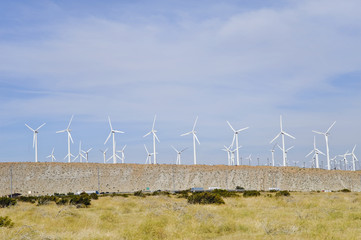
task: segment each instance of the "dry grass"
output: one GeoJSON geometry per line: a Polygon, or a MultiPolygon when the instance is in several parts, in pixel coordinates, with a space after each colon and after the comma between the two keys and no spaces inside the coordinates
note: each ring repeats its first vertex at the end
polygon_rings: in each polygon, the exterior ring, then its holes
{"type": "Polygon", "coordinates": [[[361,193],[292,193],[292,197],[266,197],[264,193],[261,197],[251,198],[238,197],[225,199],[226,205],[189,205],[186,200],[174,197],[154,196],[144,198],[134,197],[125,198],[121,197],[105,197],[92,201],[92,205],[88,208],[77,208],[69,206],[57,206],[53,204],[42,206],[19,202],[15,207],[0,210],[0,216],[9,216],[16,225],[12,228],[0,228],[0,239],[162,239],[322,239],[361,239],[361,193]]]}

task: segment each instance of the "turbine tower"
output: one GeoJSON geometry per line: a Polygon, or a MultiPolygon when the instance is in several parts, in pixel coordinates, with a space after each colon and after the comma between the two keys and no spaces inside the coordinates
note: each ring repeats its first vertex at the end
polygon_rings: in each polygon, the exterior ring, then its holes
{"type": "Polygon", "coordinates": [[[113,164],[116,164],[117,163],[116,156],[117,158],[116,152],[116,148],[115,133],[125,133],[122,131],[116,130],[112,128],[112,126],[111,121],[109,116],[108,115],[108,119],[110,127],[110,132],[107,138],[104,143],[104,145],[105,145],[111,136],[112,134],[113,148],[113,154],[112,156],[113,160],[113,164]]]}
{"type": "Polygon", "coordinates": [[[83,154],[84,152],[86,156],[85,157],[86,163],[88,163],[88,156],[89,152],[93,149],[91,148],[86,151],[83,151],[83,154]]]}
{"type": "Polygon", "coordinates": [[[58,133],[67,132],[68,138],[68,153],[65,157],[65,158],[63,159],[68,158],[68,163],[72,162],[71,161],[71,156],[74,156],[71,154],[70,147],[70,140],[73,144],[74,143],[70,133],[71,131],[70,126],[74,116],[73,114],[66,129],[55,132],[58,133]]]}
{"type": "Polygon", "coordinates": [[[337,122],[335,121],[328,129],[327,131],[323,133],[324,132],[314,131],[313,129],[313,132],[318,134],[323,135],[325,136],[326,146],[326,152],[327,162],[328,170],[331,170],[331,165],[329,152],[328,137],[330,135],[329,133],[331,129],[334,125],[337,122]]]}
{"type": "Polygon", "coordinates": [[[107,148],[103,151],[104,150],[100,150],[98,151],[102,152],[104,161],[105,164],[107,162],[106,157],[106,153],[108,150],[108,148],[107,148]]]}
{"type": "Polygon", "coordinates": [[[304,157],[307,157],[313,153],[314,153],[313,158],[315,158],[316,164],[316,168],[319,168],[319,154],[325,155],[324,153],[319,150],[316,146],[316,139],[314,135],[314,147],[312,151],[304,157]]]}
{"type": "MultiPolygon", "coordinates": [[[[235,139],[236,141],[236,146],[238,146],[238,136],[239,132],[243,131],[249,128],[250,127],[247,127],[237,130],[234,129],[231,124],[227,121],[227,122],[229,126],[232,130],[234,133],[232,144],[233,143],[235,139]]],[[[237,163],[238,166],[239,164],[239,146],[236,151],[237,163]]]]}
{"type": "Polygon", "coordinates": [[[151,131],[143,136],[144,137],[145,137],[151,134],[153,135],[153,154],[154,164],[157,164],[156,157],[156,139],[159,143],[160,142],[156,134],[157,130],[154,129],[155,126],[156,116],[155,114],[154,119],[151,131]]]}
{"type": "Polygon", "coordinates": [[[272,157],[272,166],[274,167],[275,166],[275,162],[274,157],[275,147],[279,144],[275,143],[271,151],[272,157]]]}
{"type": "Polygon", "coordinates": [[[223,149],[220,149],[226,152],[227,152],[228,165],[233,165],[232,161],[231,160],[231,154],[230,156],[231,152],[231,146],[227,147],[226,148],[225,144],[223,149]]]}
{"type": "Polygon", "coordinates": [[[280,130],[281,130],[279,134],[277,135],[276,136],[270,143],[274,142],[279,136],[282,136],[282,149],[281,149],[283,153],[283,166],[286,166],[286,153],[284,137],[285,135],[293,139],[294,139],[296,138],[291,135],[287,133],[283,130],[282,120],[282,116],[280,116],[280,130]]]}
{"type": "Polygon", "coordinates": [[[348,149],[347,152],[345,154],[341,155],[338,156],[343,157],[344,165],[344,169],[347,170],[347,166],[348,162],[347,160],[347,156],[351,155],[351,152],[350,154],[348,149]]]}
{"type": "MultiPolygon", "coordinates": [[[[235,152],[238,151],[239,148],[241,148],[241,146],[240,146],[237,148],[235,149],[230,151],[231,159],[232,166],[233,165],[235,165],[235,160],[234,162],[235,156],[235,152]]],[[[239,164],[236,165],[239,166],[239,164]]]]}
{"type": "MultiPolygon", "coordinates": [[[[290,147],[284,151],[285,155],[286,163],[287,164],[283,166],[288,166],[288,156],[287,158],[288,151],[292,149],[293,148],[295,147],[293,146],[290,147]]],[[[277,143],[278,148],[282,151],[283,150],[277,143]]]]}
{"type": "Polygon", "coordinates": [[[54,148],[53,148],[51,153],[48,157],[47,155],[47,158],[51,158],[51,160],[53,163],[56,159],[54,155],[54,148]]]}
{"type": "Polygon", "coordinates": [[[185,151],[187,148],[185,148],[181,150],[180,151],[175,148],[175,147],[171,145],[171,147],[175,150],[177,154],[176,165],[181,165],[181,153],[185,151]]]}
{"type": "MultiPolygon", "coordinates": [[[[127,145],[126,145],[121,149],[123,150],[116,151],[122,154],[121,155],[120,159],[122,162],[123,163],[124,163],[125,157],[124,151],[127,145]]],[[[118,154],[117,157],[119,158],[118,154]]]]}
{"type": "Polygon", "coordinates": [[[28,127],[32,132],[33,130],[33,147],[35,150],[35,162],[38,162],[38,143],[37,138],[38,130],[46,124],[47,123],[44,123],[41,125],[36,129],[35,130],[26,124],[25,123],[26,127],[28,127]]]}
{"type": "Polygon", "coordinates": [[[251,154],[245,159],[247,160],[248,158],[249,162],[249,166],[251,166],[252,157],[251,154]]]}
{"type": "Polygon", "coordinates": [[[356,171],[356,161],[358,161],[358,160],[354,152],[356,147],[356,145],[355,145],[351,153],[352,159],[353,169],[351,170],[356,171]]]}
{"type": "Polygon", "coordinates": [[[196,135],[197,131],[196,133],[195,129],[198,118],[198,117],[197,115],[192,131],[182,134],[181,136],[185,136],[191,134],[193,135],[193,148],[194,152],[193,150],[194,156],[194,165],[198,164],[197,163],[196,156],[196,141],[197,141],[199,145],[200,143],[196,135]]]}

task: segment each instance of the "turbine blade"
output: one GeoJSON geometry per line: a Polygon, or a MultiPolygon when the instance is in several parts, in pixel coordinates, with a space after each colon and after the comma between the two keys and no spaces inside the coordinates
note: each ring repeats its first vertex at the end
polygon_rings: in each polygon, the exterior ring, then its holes
{"type": "Polygon", "coordinates": [[[188,135],[192,133],[192,131],[190,132],[188,132],[181,135],[179,136],[184,136],[188,135]]]}
{"type": "Polygon", "coordinates": [[[312,130],[312,132],[322,135],[324,135],[326,134],[318,131],[316,131],[312,130]]]}
{"type": "Polygon", "coordinates": [[[153,132],[154,135],[157,141],[160,143],[160,142],[156,134],[153,132]]]}
{"type": "Polygon", "coordinates": [[[149,132],[142,137],[145,137],[151,134],[153,132],[151,131],[149,132]]]}
{"type": "Polygon", "coordinates": [[[152,129],[153,130],[155,126],[156,116],[155,114],[153,122],[152,129]]]}
{"type": "Polygon", "coordinates": [[[334,125],[335,125],[336,121],[328,128],[329,129],[325,132],[328,133],[329,133],[329,132],[334,125]]]}
{"type": "Polygon", "coordinates": [[[145,144],[144,145],[145,149],[148,155],[149,155],[148,149],[147,148],[145,144]]]}
{"type": "Polygon", "coordinates": [[[236,131],[239,132],[243,131],[247,129],[249,129],[249,127],[244,127],[246,128],[243,128],[236,131]]]}
{"type": "Polygon", "coordinates": [[[34,132],[35,130],[31,128],[31,127],[26,124],[25,123],[26,127],[27,127],[32,131],[34,132]]]}
{"type": "Polygon", "coordinates": [[[111,136],[112,132],[113,131],[111,131],[108,136],[104,143],[104,145],[105,145],[111,136]]]}
{"type": "Polygon", "coordinates": [[[68,132],[71,142],[74,143],[74,142],[70,133],[71,132],[68,132]]]}
{"type": "Polygon", "coordinates": [[[125,145],[122,149],[122,153],[124,151],[127,145],[125,145]]]}
{"type": "Polygon", "coordinates": [[[271,143],[275,141],[281,134],[281,131],[280,133],[276,135],[276,137],[271,141],[269,142],[271,143]]]}
{"type": "Polygon", "coordinates": [[[235,132],[237,132],[235,130],[232,126],[228,121],[226,121],[234,133],[235,132]]]}
{"type": "Polygon", "coordinates": [[[35,131],[37,131],[45,125],[47,123],[43,123],[42,125],[38,127],[35,131]]]}
{"type": "Polygon", "coordinates": [[[68,125],[67,129],[69,129],[73,119],[74,115],[73,114],[68,125]]]}
{"type": "Polygon", "coordinates": [[[89,153],[93,148],[90,148],[90,150],[89,148],[87,152],[89,153]]]}
{"type": "Polygon", "coordinates": [[[112,125],[111,122],[110,117],[108,115],[109,126],[110,124],[111,131],[113,131],[112,125]]]}
{"type": "Polygon", "coordinates": [[[171,145],[171,146],[178,154],[178,151],[175,147],[171,145]]]}
{"type": "Polygon", "coordinates": [[[289,134],[285,132],[283,132],[285,135],[293,139],[297,139],[296,138],[289,134]]]}
{"type": "Polygon", "coordinates": [[[306,158],[314,152],[314,151],[313,149],[310,153],[305,156],[306,158]]]}
{"type": "Polygon", "coordinates": [[[293,146],[289,147],[291,148],[286,149],[286,153],[287,152],[293,148],[295,147],[293,146]]]}
{"type": "Polygon", "coordinates": [[[283,131],[282,120],[282,115],[280,115],[280,125],[281,131],[283,131]]]}
{"type": "Polygon", "coordinates": [[[277,144],[278,148],[282,151],[284,150],[277,144]]]}
{"type": "Polygon", "coordinates": [[[114,132],[119,133],[125,133],[123,131],[115,130],[113,130],[114,132]]]}
{"type": "Polygon", "coordinates": [[[354,153],[356,146],[355,144],[354,147],[352,151],[352,153],[354,153]]]}
{"type": "Polygon", "coordinates": [[[60,133],[65,132],[68,130],[66,129],[58,131],[55,133],[60,133]]]}
{"type": "Polygon", "coordinates": [[[188,147],[185,148],[180,151],[181,153],[188,149],[188,147]]]}
{"type": "Polygon", "coordinates": [[[199,145],[200,143],[196,134],[194,133],[193,133],[195,138],[198,143],[199,145]]]}
{"type": "Polygon", "coordinates": [[[322,155],[326,156],[323,152],[318,149],[316,149],[318,153],[322,154],[322,155]]]}
{"type": "Polygon", "coordinates": [[[193,128],[193,132],[195,128],[197,123],[198,117],[197,115],[193,128]]]}

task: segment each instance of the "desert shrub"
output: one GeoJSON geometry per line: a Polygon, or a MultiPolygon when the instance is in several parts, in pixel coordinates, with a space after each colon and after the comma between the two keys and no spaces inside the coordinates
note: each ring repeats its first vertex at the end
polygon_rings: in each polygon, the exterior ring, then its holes
{"type": "Polygon", "coordinates": [[[37,202],[37,206],[49,204],[49,202],[54,201],[55,203],[58,199],[59,198],[55,196],[51,196],[45,195],[47,196],[41,196],[37,198],[38,204],[37,202]]]}
{"type": "Polygon", "coordinates": [[[170,192],[166,191],[165,191],[157,190],[159,191],[155,191],[151,194],[154,196],[162,195],[166,196],[170,196],[170,192]]]}
{"type": "Polygon", "coordinates": [[[69,196],[73,196],[75,194],[72,192],[68,192],[67,195],[69,196]]]}
{"type": "Polygon", "coordinates": [[[273,195],[269,193],[264,196],[266,197],[273,197],[273,195]]]}
{"type": "Polygon", "coordinates": [[[37,197],[33,196],[20,196],[18,199],[19,201],[24,202],[35,203],[37,199],[37,197]]]}
{"type": "Polygon", "coordinates": [[[108,195],[110,194],[104,194],[100,195],[100,197],[107,196],[113,197],[118,196],[125,197],[129,197],[129,194],[121,193],[111,193],[113,194],[108,195]]]}
{"type": "Polygon", "coordinates": [[[257,197],[261,195],[259,191],[255,190],[246,190],[248,191],[244,191],[243,196],[244,197],[257,197]]]}
{"type": "Polygon", "coordinates": [[[277,192],[275,196],[277,197],[284,196],[290,196],[290,192],[286,190],[282,191],[277,192]]]}
{"type": "Polygon", "coordinates": [[[278,192],[280,190],[272,189],[268,192],[278,192]]]}
{"type": "Polygon", "coordinates": [[[222,189],[215,189],[211,192],[218,195],[222,197],[237,197],[238,195],[234,192],[229,191],[222,189]]]}
{"type": "Polygon", "coordinates": [[[134,192],[134,196],[143,197],[145,197],[144,192],[143,194],[142,190],[141,190],[134,192]]]}
{"type": "Polygon", "coordinates": [[[351,190],[345,188],[345,189],[340,190],[340,192],[351,192],[351,190]]]}
{"type": "Polygon", "coordinates": [[[193,204],[225,204],[225,203],[221,196],[217,194],[209,192],[202,192],[200,193],[194,193],[190,196],[188,198],[188,203],[193,204]]]}
{"type": "Polygon", "coordinates": [[[177,197],[180,198],[186,198],[186,200],[189,196],[190,190],[182,190],[184,191],[180,191],[176,193],[177,197]]]}
{"type": "Polygon", "coordinates": [[[0,216],[0,227],[8,227],[10,228],[14,226],[14,224],[11,219],[7,216],[3,217],[0,216]]]}
{"type": "Polygon", "coordinates": [[[75,195],[71,197],[69,203],[78,207],[89,207],[87,206],[91,205],[91,199],[89,195],[87,194],[81,194],[79,195],[75,195]]]}
{"type": "Polygon", "coordinates": [[[91,193],[90,196],[91,199],[97,200],[98,199],[98,195],[95,193],[91,193]]]}
{"type": "Polygon", "coordinates": [[[56,200],[56,204],[59,205],[65,205],[69,203],[69,199],[67,198],[59,198],[57,202],[56,200]]]}
{"type": "Polygon", "coordinates": [[[17,203],[16,199],[11,198],[7,197],[0,197],[0,208],[3,208],[15,205],[17,203]]]}
{"type": "Polygon", "coordinates": [[[245,190],[245,188],[240,186],[236,186],[236,190],[245,190]]]}

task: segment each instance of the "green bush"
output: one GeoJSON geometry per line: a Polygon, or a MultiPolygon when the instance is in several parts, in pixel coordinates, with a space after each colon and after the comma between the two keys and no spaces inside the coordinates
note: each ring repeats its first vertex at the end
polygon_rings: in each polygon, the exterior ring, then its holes
{"type": "Polygon", "coordinates": [[[225,204],[225,203],[221,196],[217,194],[209,192],[202,192],[200,193],[194,193],[190,196],[188,198],[188,203],[193,204],[225,204]]]}
{"type": "Polygon", "coordinates": [[[17,199],[22,202],[27,202],[35,204],[34,203],[36,202],[37,198],[38,197],[32,196],[21,196],[17,199]]]}
{"type": "Polygon", "coordinates": [[[351,190],[345,188],[345,189],[340,190],[340,192],[351,192],[351,190]]]}
{"type": "Polygon", "coordinates": [[[236,190],[245,190],[245,188],[244,187],[236,186],[236,190]]]}
{"type": "Polygon", "coordinates": [[[261,195],[259,191],[255,190],[246,190],[248,191],[244,191],[243,196],[244,197],[257,197],[261,195]]]}
{"type": "Polygon", "coordinates": [[[159,191],[155,191],[151,194],[154,196],[162,195],[166,196],[170,196],[170,193],[168,191],[164,191],[158,190],[159,191]]]}
{"type": "Polygon", "coordinates": [[[190,190],[182,190],[184,191],[180,191],[176,193],[177,197],[180,198],[186,198],[186,200],[189,196],[190,190]]]}
{"type": "Polygon", "coordinates": [[[72,196],[69,202],[70,204],[75,205],[78,207],[89,207],[87,206],[91,205],[91,199],[89,195],[87,194],[82,194],[80,195],[76,195],[72,196]]]}
{"type": "Polygon", "coordinates": [[[215,189],[211,192],[218,195],[222,197],[237,197],[238,195],[234,192],[229,191],[222,189],[215,189]]]}
{"type": "Polygon", "coordinates": [[[95,193],[91,193],[90,196],[91,199],[97,200],[98,199],[98,195],[95,193]]]}
{"type": "Polygon", "coordinates": [[[10,228],[14,226],[14,224],[11,219],[7,216],[3,217],[0,217],[0,227],[8,227],[10,228]]]}
{"type": "Polygon", "coordinates": [[[145,197],[144,192],[143,194],[142,190],[141,190],[134,192],[134,196],[143,197],[145,197]]]}
{"type": "Polygon", "coordinates": [[[15,205],[17,203],[16,199],[11,198],[7,197],[0,197],[0,208],[3,208],[15,205]]]}
{"type": "Polygon", "coordinates": [[[50,204],[48,203],[52,201],[57,202],[58,198],[59,197],[54,196],[50,196],[46,195],[47,196],[41,196],[37,198],[38,204],[37,202],[37,206],[44,205],[50,204]]]}
{"type": "Polygon", "coordinates": [[[58,205],[65,205],[69,203],[69,199],[67,198],[62,198],[58,199],[59,200],[55,203],[58,205]]]}
{"type": "Polygon", "coordinates": [[[281,191],[277,192],[275,196],[277,197],[284,196],[290,196],[290,192],[286,190],[285,191],[281,191]]]}
{"type": "Polygon", "coordinates": [[[73,196],[75,194],[72,192],[68,192],[67,195],[69,196],[73,196]]]}

